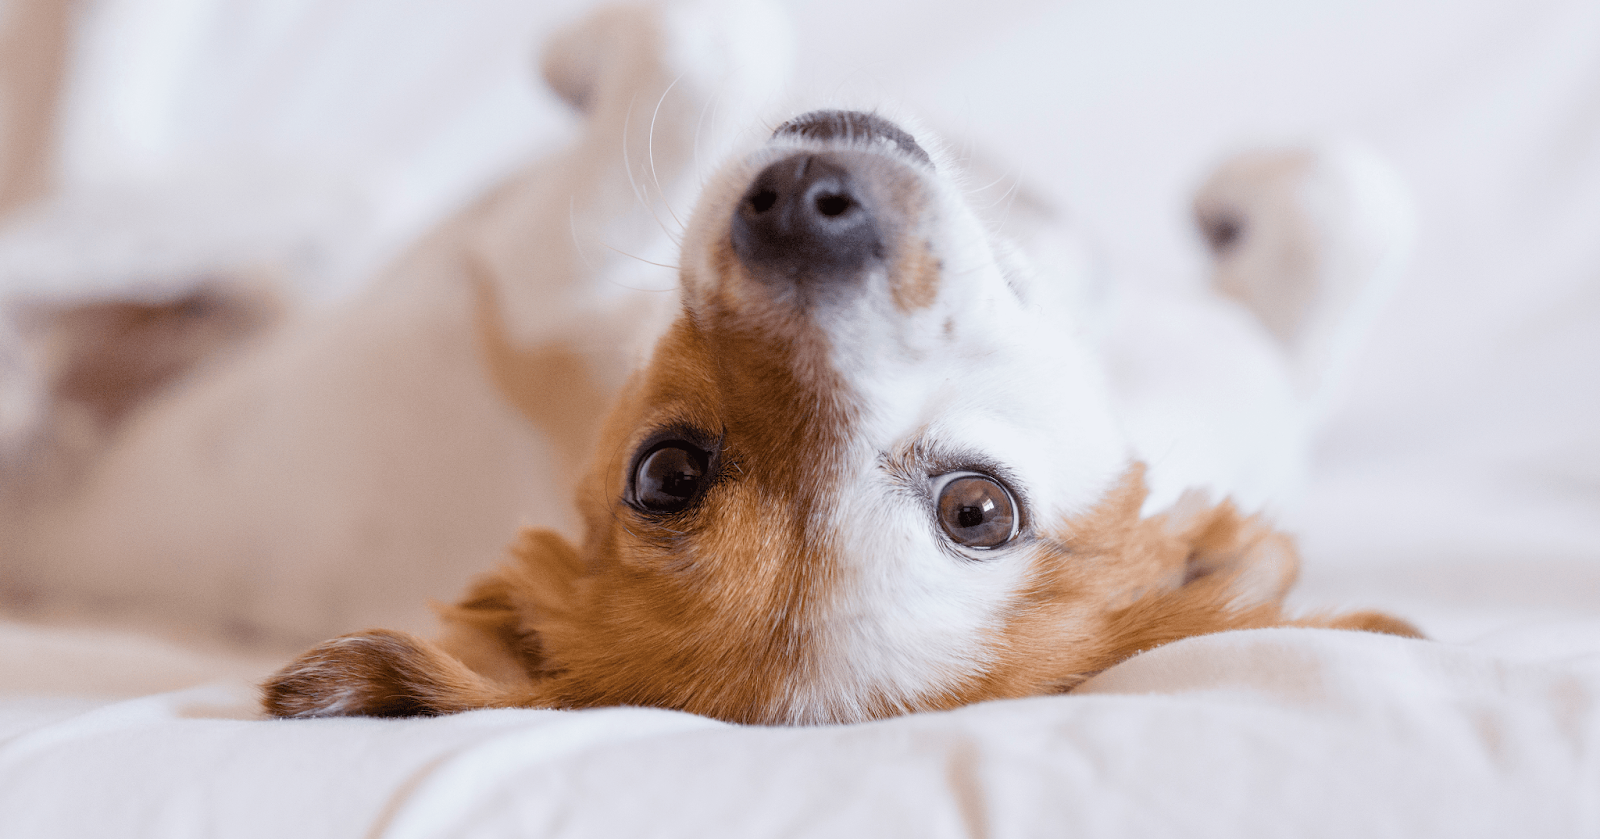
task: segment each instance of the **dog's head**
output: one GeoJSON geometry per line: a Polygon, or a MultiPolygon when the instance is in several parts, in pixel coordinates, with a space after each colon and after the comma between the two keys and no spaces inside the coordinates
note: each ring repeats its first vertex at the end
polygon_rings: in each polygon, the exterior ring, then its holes
{"type": "Polygon", "coordinates": [[[1035,303],[1035,278],[1002,257],[949,174],[908,132],[876,115],[825,110],[784,123],[761,149],[728,164],[704,191],[680,254],[684,309],[611,415],[584,497],[588,534],[577,564],[529,556],[529,567],[572,568],[532,610],[544,668],[559,704],[652,704],[745,721],[797,722],[843,721],[1059,689],[1181,628],[1131,628],[1152,597],[1190,597],[1216,611],[1239,606],[1247,589],[1236,574],[1203,590],[1189,582],[1254,555],[1269,560],[1255,603],[1275,600],[1294,566],[1285,542],[1226,508],[1202,508],[1157,521],[1137,519],[1143,491],[1092,360],[1062,314],[1035,303]]]}

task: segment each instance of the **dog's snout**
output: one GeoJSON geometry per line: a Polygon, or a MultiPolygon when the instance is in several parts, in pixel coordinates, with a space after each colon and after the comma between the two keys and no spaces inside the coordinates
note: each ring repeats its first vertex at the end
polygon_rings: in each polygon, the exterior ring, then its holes
{"type": "Polygon", "coordinates": [[[732,245],[743,264],[787,279],[824,282],[850,279],[869,261],[883,257],[883,241],[865,190],[857,183],[847,163],[831,153],[795,153],[766,167],[757,175],[741,200],[732,224],[732,245]]]}

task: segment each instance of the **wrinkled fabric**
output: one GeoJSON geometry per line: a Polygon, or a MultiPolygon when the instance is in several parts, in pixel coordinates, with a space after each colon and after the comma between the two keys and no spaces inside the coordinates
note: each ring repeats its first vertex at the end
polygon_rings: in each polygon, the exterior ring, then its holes
{"type": "MultiPolygon", "coordinates": [[[[1600,827],[1600,626],[1599,622],[1517,641],[1515,656],[1482,647],[1329,630],[1269,629],[1189,639],[1146,653],[1103,673],[1071,695],[997,702],[858,725],[809,728],[742,727],[668,710],[626,708],[579,711],[489,710],[436,719],[258,720],[249,683],[237,680],[129,700],[63,716],[48,708],[0,746],[0,835],[23,837],[495,837],[1171,836],[1175,837],[1382,836],[1426,837],[1593,836],[1600,827]]],[[[23,711],[7,712],[14,732],[23,711]]]]}

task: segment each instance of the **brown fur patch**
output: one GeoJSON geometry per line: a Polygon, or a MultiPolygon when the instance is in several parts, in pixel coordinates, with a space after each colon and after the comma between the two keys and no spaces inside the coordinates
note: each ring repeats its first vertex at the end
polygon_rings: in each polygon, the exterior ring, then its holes
{"type": "Polygon", "coordinates": [[[740,721],[763,721],[805,652],[805,617],[833,577],[830,547],[821,541],[810,521],[830,483],[828,450],[837,444],[846,422],[809,395],[804,367],[805,335],[782,341],[757,326],[739,323],[708,334],[686,317],[665,336],[650,367],[612,417],[604,437],[617,443],[603,448],[584,499],[590,528],[582,559],[589,575],[577,588],[580,606],[540,628],[558,674],[549,688],[563,705],[630,704],[664,705],[740,721]],[[685,513],[663,518],[638,513],[621,501],[636,445],[657,428],[686,426],[722,440],[721,469],[702,499],[685,513]]]}
{"type": "Polygon", "coordinates": [[[368,630],[327,641],[306,653],[263,685],[263,707],[269,715],[280,717],[367,716],[390,717],[421,716],[460,712],[477,708],[531,704],[532,697],[501,690],[428,641],[404,633],[385,630],[368,630]]]}
{"type": "Polygon", "coordinates": [[[278,300],[268,292],[215,284],[202,286],[176,299],[161,301],[114,300],[64,304],[26,303],[19,305],[19,320],[44,348],[52,403],[80,408],[102,429],[114,428],[133,409],[174,382],[273,324],[282,312],[278,300]]]}
{"type": "Polygon", "coordinates": [[[942,265],[926,241],[911,240],[902,244],[900,249],[902,254],[891,271],[891,293],[893,302],[899,311],[908,313],[930,306],[937,296],[942,265]]]}

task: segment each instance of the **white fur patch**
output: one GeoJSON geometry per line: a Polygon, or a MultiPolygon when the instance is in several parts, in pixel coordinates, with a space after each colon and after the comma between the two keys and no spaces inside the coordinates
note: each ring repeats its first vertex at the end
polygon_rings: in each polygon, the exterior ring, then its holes
{"type": "Polygon", "coordinates": [[[779,714],[796,722],[842,721],[871,716],[863,702],[886,702],[900,710],[955,687],[990,667],[998,623],[1027,581],[1029,534],[1093,507],[1127,468],[1128,454],[1095,360],[1068,326],[1074,319],[1024,300],[999,262],[986,233],[942,175],[923,175],[935,205],[920,214],[942,270],[933,304],[908,313],[894,306],[884,271],[867,275],[868,290],[855,306],[828,312],[821,324],[832,340],[834,367],[845,379],[863,415],[841,469],[845,478],[816,527],[830,535],[844,568],[816,624],[817,639],[807,672],[798,675],[779,714]],[[1016,492],[1027,526],[1012,546],[981,552],[963,550],[949,542],[936,521],[931,481],[942,472],[984,467],[1001,471],[1016,492]],[[898,473],[893,463],[913,463],[913,474],[898,473]]]}

